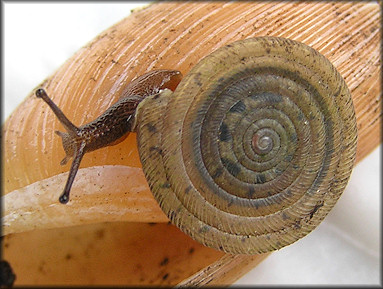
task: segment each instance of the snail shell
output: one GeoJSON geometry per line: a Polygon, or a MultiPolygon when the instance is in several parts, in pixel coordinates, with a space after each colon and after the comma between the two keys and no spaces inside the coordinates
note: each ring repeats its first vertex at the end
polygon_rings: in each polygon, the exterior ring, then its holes
{"type": "Polygon", "coordinates": [[[154,195],[163,210],[172,222],[191,237],[207,246],[235,254],[255,254],[279,249],[305,236],[319,224],[335,204],[346,186],[354,163],[357,138],[356,120],[350,93],[343,79],[330,62],[315,50],[301,43],[283,38],[259,37],[235,42],[217,50],[200,61],[181,82],[174,92],[166,91],[145,101],[139,108],[137,133],[140,157],[147,180],[154,195]]]}

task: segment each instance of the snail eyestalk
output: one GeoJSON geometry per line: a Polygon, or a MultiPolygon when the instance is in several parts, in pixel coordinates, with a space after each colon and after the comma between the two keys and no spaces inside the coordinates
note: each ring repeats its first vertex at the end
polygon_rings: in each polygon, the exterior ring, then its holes
{"type": "Polygon", "coordinates": [[[78,170],[80,163],[85,152],[84,150],[86,144],[84,140],[80,145],[75,155],[72,163],[71,166],[68,178],[63,192],[59,198],[60,203],[65,204],[69,201],[69,196],[70,192],[73,182],[78,170]]]}
{"type": "Polygon", "coordinates": [[[59,120],[68,132],[71,132],[76,133],[78,129],[64,114],[57,106],[49,97],[45,91],[46,90],[39,88],[36,92],[36,97],[41,98],[47,103],[59,120]]]}

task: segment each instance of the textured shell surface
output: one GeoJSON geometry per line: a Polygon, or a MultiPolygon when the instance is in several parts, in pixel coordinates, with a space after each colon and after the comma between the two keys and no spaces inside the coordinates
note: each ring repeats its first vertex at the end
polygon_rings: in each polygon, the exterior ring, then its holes
{"type": "Polygon", "coordinates": [[[357,133],[354,109],[349,91],[343,79],[331,63],[317,51],[304,44],[288,39],[272,37],[257,37],[238,41],[217,50],[200,61],[181,82],[173,94],[169,90],[157,97],[150,98],[140,109],[138,127],[138,147],[145,175],[156,199],[171,221],[187,234],[207,246],[235,254],[255,254],[279,249],[305,236],[319,224],[335,204],[347,184],[355,158],[357,133]]]}

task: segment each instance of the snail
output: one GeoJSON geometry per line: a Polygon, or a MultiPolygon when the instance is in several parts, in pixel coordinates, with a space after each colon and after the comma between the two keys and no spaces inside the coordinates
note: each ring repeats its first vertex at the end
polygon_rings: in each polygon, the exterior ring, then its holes
{"type": "Polygon", "coordinates": [[[137,131],[137,143],[144,173],[155,198],[172,223],[194,239],[207,246],[233,254],[257,254],[279,249],[294,242],[308,234],[323,220],[341,195],[351,174],[356,152],[357,134],[355,114],[350,93],[342,77],[328,60],[314,49],[300,42],[278,37],[257,37],[237,41],[218,49],[204,58],[181,80],[181,72],[171,70],[153,71],[140,77],[127,86],[122,98],[91,124],[75,127],[52,102],[43,89],[37,89],[36,95],[48,103],[68,132],[60,134],[66,154],[62,164],[74,156],[67,183],[59,202],[66,203],[69,199],[69,191],[84,153],[119,141],[130,131],[137,131]],[[178,85],[173,92],[168,89],[168,83],[178,85]]]}

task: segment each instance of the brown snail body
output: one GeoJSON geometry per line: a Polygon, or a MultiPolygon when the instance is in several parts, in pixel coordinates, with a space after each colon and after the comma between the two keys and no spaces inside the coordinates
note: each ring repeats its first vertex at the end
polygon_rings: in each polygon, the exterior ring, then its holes
{"type": "Polygon", "coordinates": [[[134,131],[135,113],[137,106],[145,97],[155,94],[168,87],[171,88],[175,86],[179,83],[181,75],[180,71],[166,70],[158,70],[144,74],[137,78],[128,85],[119,100],[95,120],[82,126],[78,127],[71,123],[56,105],[51,101],[46,93],[43,89],[36,90],[36,96],[43,99],[51,108],[67,131],[68,133],[56,132],[62,139],[63,146],[66,153],[65,157],[60,164],[65,165],[70,157],[74,157],[67,182],[63,192],[59,199],[61,203],[67,203],[69,200],[69,193],[83,156],[87,152],[93,151],[106,146],[116,144],[122,141],[126,137],[129,132],[134,131]]]}
{"type": "MultiPolygon", "coordinates": [[[[158,93],[150,92],[141,104],[134,98],[129,115],[136,118],[138,147],[144,171],[151,190],[163,210],[174,224],[193,238],[207,246],[235,254],[254,254],[275,250],[294,242],[311,231],[320,223],[337,201],[346,186],[355,158],[357,136],[355,115],[350,94],[343,79],[329,61],[313,49],[296,41],[271,37],[258,37],[235,42],[217,50],[200,61],[181,82],[173,94],[168,90],[158,93]]],[[[127,132],[136,126],[131,124],[127,132]]]]}

